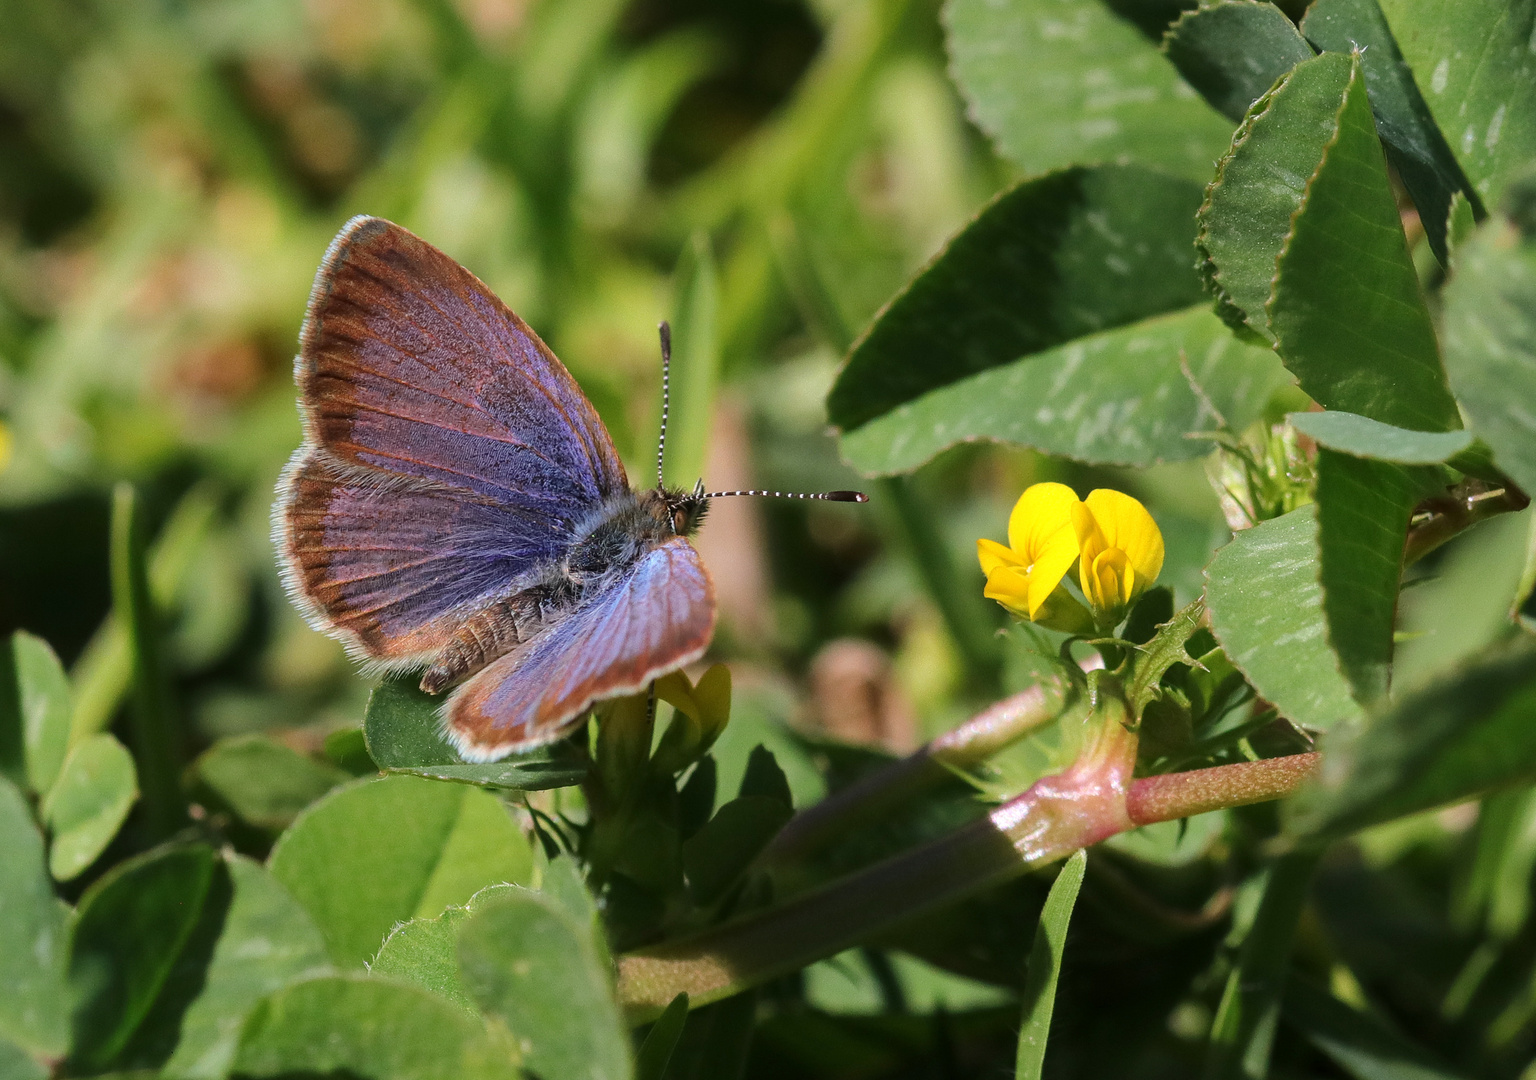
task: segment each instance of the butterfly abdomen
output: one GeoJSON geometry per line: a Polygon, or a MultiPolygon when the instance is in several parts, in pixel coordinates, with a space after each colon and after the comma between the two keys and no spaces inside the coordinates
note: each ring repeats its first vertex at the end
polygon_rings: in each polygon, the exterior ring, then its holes
{"type": "Polygon", "coordinates": [[[573,583],[566,579],[556,578],[495,602],[467,618],[457,631],[452,642],[438,654],[422,677],[420,685],[424,692],[436,694],[532,639],[570,613],[580,598],[573,583]]]}

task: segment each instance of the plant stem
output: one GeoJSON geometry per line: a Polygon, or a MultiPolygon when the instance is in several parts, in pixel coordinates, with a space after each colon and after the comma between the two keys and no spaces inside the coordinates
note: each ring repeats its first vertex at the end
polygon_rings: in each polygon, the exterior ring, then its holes
{"type": "Polygon", "coordinates": [[[145,829],[153,842],[169,836],[186,821],[186,805],[180,785],[180,756],[176,739],[169,682],[163,662],[159,621],[149,586],[139,504],[133,485],[121,482],[114,491],[111,525],[111,578],[115,619],[125,629],[132,672],[130,711],[133,747],[143,799],[145,829]]]}
{"type": "Polygon", "coordinates": [[[781,830],[759,860],[764,866],[778,866],[805,859],[820,850],[827,842],[887,812],[929,786],[952,775],[949,769],[973,766],[1057,717],[1063,706],[1063,688],[1057,685],[1039,685],[994,703],[963,724],[928,743],[914,753],[864,777],[799,814],[781,830]]]}
{"type": "Polygon", "coordinates": [[[697,1004],[714,1001],[847,948],[883,928],[1018,875],[1138,825],[1279,797],[1293,791],[1317,765],[1318,754],[1305,754],[1130,781],[1137,739],[1120,724],[1124,704],[1112,701],[1096,739],[1079,762],[1064,773],[1042,779],[1029,790],[955,833],[768,908],[691,936],[619,958],[619,995],[636,1020],[654,1017],[681,991],[697,1004]]]}

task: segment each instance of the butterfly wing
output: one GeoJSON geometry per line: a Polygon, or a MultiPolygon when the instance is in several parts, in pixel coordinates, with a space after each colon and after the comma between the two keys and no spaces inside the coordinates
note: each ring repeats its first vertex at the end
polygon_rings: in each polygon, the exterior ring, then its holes
{"type": "Polygon", "coordinates": [[[340,638],[356,653],[377,660],[414,662],[431,654],[470,610],[512,590],[514,580],[564,553],[580,524],[611,496],[627,490],[627,480],[606,429],[565,368],[532,331],[469,272],[432,246],[392,223],[362,216],[348,223],[330,246],[312,291],[296,364],[306,436],[281,485],[275,524],[288,582],[311,622],[340,638]]]}
{"type": "Polygon", "coordinates": [[[495,661],[454,692],[443,710],[448,737],[468,761],[490,761],[555,739],[563,735],[593,702],[642,690],[654,677],[698,659],[707,647],[716,620],[712,581],[693,546],[685,539],[675,537],[643,556],[625,577],[526,646],[495,661]]]}

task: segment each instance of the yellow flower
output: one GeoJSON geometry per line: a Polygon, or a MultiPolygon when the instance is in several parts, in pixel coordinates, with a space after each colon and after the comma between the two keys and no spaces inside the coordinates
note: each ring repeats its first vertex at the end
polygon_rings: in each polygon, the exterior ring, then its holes
{"type": "Polygon", "coordinates": [[[1154,581],[1161,568],[1164,552],[1161,534],[1145,508],[1133,498],[1113,490],[1098,489],[1082,502],[1065,484],[1047,483],[1032,485],[1018,500],[1009,519],[1009,546],[983,539],[978,541],[978,558],[987,579],[985,594],[1021,617],[1047,626],[1076,633],[1117,625],[1132,602],[1154,581]],[[1076,564],[1079,582],[1092,614],[1067,591],[1062,582],[1076,564]]]}
{"type": "Polygon", "coordinates": [[[1158,527],[1144,507],[1132,497],[1110,489],[1097,489],[1072,509],[1072,523],[1079,551],[1079,579],[1083,594],[1103,625],[1116,625],[1136,598],[1149,587],[1159,574],[1164,558],[1164,544],[1158,527]]]}
{"type": "Polygon", "coordinates": [[[1079,632],[1090,629],[1092,621],[1082,606],[1060,584],[1078,558],[1078,544],[1072,525],[1071,508],[1080,503],[1075,493],[1067,486],[1055,483],[1034,484],[1021,495],[1010,516],[1007,547],[990,540],[978,539],[978,559],[987,578],[985,594],[1023,618],[1064,631],[1079,632]]]}

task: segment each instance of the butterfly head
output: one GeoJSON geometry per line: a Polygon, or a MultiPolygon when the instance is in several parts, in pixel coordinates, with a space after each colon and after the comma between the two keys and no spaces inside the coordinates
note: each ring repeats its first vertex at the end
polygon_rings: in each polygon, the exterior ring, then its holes
{"type": "Polygon", "coordinates": [[[661,493],[669,522],[674,533],[680,536],[689,536],[701,526],[708,509],[708,502],[701,479],[690,492],[680,488],[662,489],[661,493]]]}

